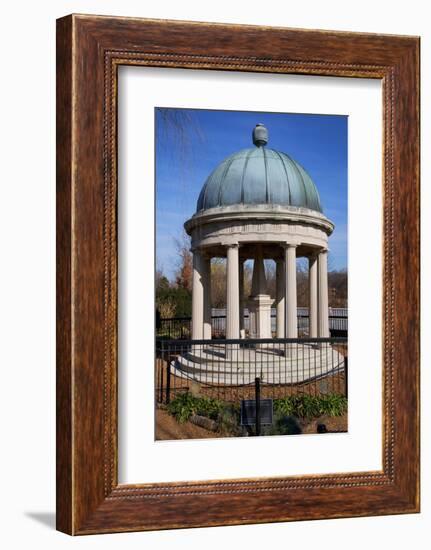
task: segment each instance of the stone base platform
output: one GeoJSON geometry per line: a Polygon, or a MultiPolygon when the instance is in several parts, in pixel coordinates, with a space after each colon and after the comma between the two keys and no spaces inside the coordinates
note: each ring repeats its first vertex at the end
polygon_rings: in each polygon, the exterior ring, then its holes
{"type": "Polygon", "coordinates": [[[317,379],[330,374],[335,374],[343,368],[344,358],[342,354],[326,344],[322,347],[308,344],[276,344],[261,348],[233,346],[226,350],[226,346],[214,344],[193,349],[189,353],[178,356],[171,364],[171,371],[173,375],[205,384],[216,385],[227,385],[232,386],[253,384],[256,377],[260,377],[262,382],[268,384],[288,384],[292,385],[317,379]]]}

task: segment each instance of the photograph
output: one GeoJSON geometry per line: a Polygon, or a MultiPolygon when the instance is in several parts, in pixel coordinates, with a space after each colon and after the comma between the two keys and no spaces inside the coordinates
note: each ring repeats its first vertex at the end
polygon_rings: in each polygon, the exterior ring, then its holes
{"type": "Polygon", "coordinates": [[[260,112],[161,107],[154,108],[155,148],[155,362],[155,440],[171,440],[335,433],[348,432],[348,116],[314,113],[260,112]]]}
{"type": "Polygon", "coordinates": [[[431,30],[428,2],[391,0],[275,2],[216,1],[58,0],[54,2],[9,2],[2,5],[4,53],[2,96],[2,268],[0,274],[2,325],[2,472],[1,539],[4,550],[98,550],[222,550],[261,550],[271,544],[304,550],[427,549],[431,522],[431,443],[431,400],[421,391],[431,387],[431,345],[431,284],[431,239],[431,171],[426,152],[431,149],[431,30]]]}

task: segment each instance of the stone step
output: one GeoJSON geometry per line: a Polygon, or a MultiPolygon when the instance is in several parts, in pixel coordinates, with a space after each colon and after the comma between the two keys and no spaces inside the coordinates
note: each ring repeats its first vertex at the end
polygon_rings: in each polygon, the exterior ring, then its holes
{"type": "Polygon", "coordinates": [[[261,374],[269,376],[280,376],[284,373],[299,373],[305,376],[312,376],[317,372],[323,371],[324,372],[343,367],[343,362],[334,362],[322,364],[313,368],[303,367],[299,365],[291,368],[281,367],[270,367],[263,365],[250,366],[249,368],[228,368],[224,367],[223,369],[205,368],[201,368],[189,363],[176,362],[173,367],[184,372],[191,374],[199,374],[216,377],[221,375],[224,376],[241,376],[249,374],[250,375],[257,376],[261,374]]]}
{"type": "Polygon", "coordinates": [[[283,351],[273,350],[254,350],[256,349],[245,350],[241,349],[237,350],[231,350],[226,357],[225,349],[221,350],[211,349],[204,349],[201,351],[191,351],[179,356],[187,359],[195,363],[221,365],[225,363],[243,364],[256,363],[268,364],[272,362],[277,365],[281,362],[288,361],[296,361],[300,362],[305,361],[313,363],[318,361],[322,361],[325,357],[332,357],[333,354],[340,355],[339,353],[332,349],[307,348],[289,349],[286,356],[283,351]]]}
{"type": "MultiPolygon", "coordinates": [[[[188,373],[173,367],[172,371],[175,376],[186,379],[209,385],[218,386],[226,385],[231,386],[250,385],[254,384],[256,376],[255,373],[242,373],[238,376],[232,375],[216,374],[210,375],[207,373],[188,373]]],[[[288,385],[309,382],[322,378],[330,374],[336,374],[341,368],[337,368],[327,371],[323,369],[314,372],[312,377],[306,376],[305,373],[273,373],[271,376],[264,372],[261,381],[265,384],[284,384],[288,385]]]]}
{"type": "Polygon", "coordinates": [[[189,353],[184,356],[178,356],[176,360],[171,363],[172,372],[177,376],[208,384],[221,385],[240,385],[253,383],[256,376],[260,376],[264,383],[287,384],[293,384],[316,379],[331,373],[335,373],[342,369],[344,364],[344,357],[333,349],[314,350],[312,357],[305,354],[295,357],[275,357],[271,354],[258,352],[251,355],[249,360],[237,361],[228,360],[206,361],[206,355],[189,353]],[[262,355],[268,356],[262,361],[262,355]]]}

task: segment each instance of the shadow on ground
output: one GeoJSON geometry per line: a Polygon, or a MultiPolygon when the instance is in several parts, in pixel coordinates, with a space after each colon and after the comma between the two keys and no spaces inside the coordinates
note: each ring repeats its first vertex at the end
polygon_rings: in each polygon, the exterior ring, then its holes
{"type": "Polygon", "coordinates": [[[25,512],[26,517],[30,518],[39,523],[43,525],[52,529],[55,529],[56,523],[56,517],[54,512],[25,512]]]}

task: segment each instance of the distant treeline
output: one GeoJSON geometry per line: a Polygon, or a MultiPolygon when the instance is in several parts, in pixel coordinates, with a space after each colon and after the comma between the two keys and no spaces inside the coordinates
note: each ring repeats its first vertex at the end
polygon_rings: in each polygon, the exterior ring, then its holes
{"type": "MultiPolygon", "coordinates": [[[[158,269],[156,273],[156,306],[162,318],[181,317],[191,317],[192,287],[192,255],[189,250],[188,243],[178,244],[178,267],[174,281],[170,282],[164,274],[162,269],[158,269]]],[[[226,304],[226,263],[221,259],[214,259],[211,265],[211,290],[212,308],[224,308],[226,304]]],[[[328,275],[329,299],[329,307],[348,307],[347,300],[348,278],[346,270],[329,270],[328,275]]],[[[308,271],[306,262],[299,262],[297,273],[297,291],[299,307],[308,307],[309,296],[308,287],[308,271]]],[[[276,279],[274,262],[266,262],[265,268],[267,278],[268,294],[275,299],[276,279]]],[[[244,296],[249,296],[251,289],[252,268],[245,263],[244,270],[244,296]]]]}

